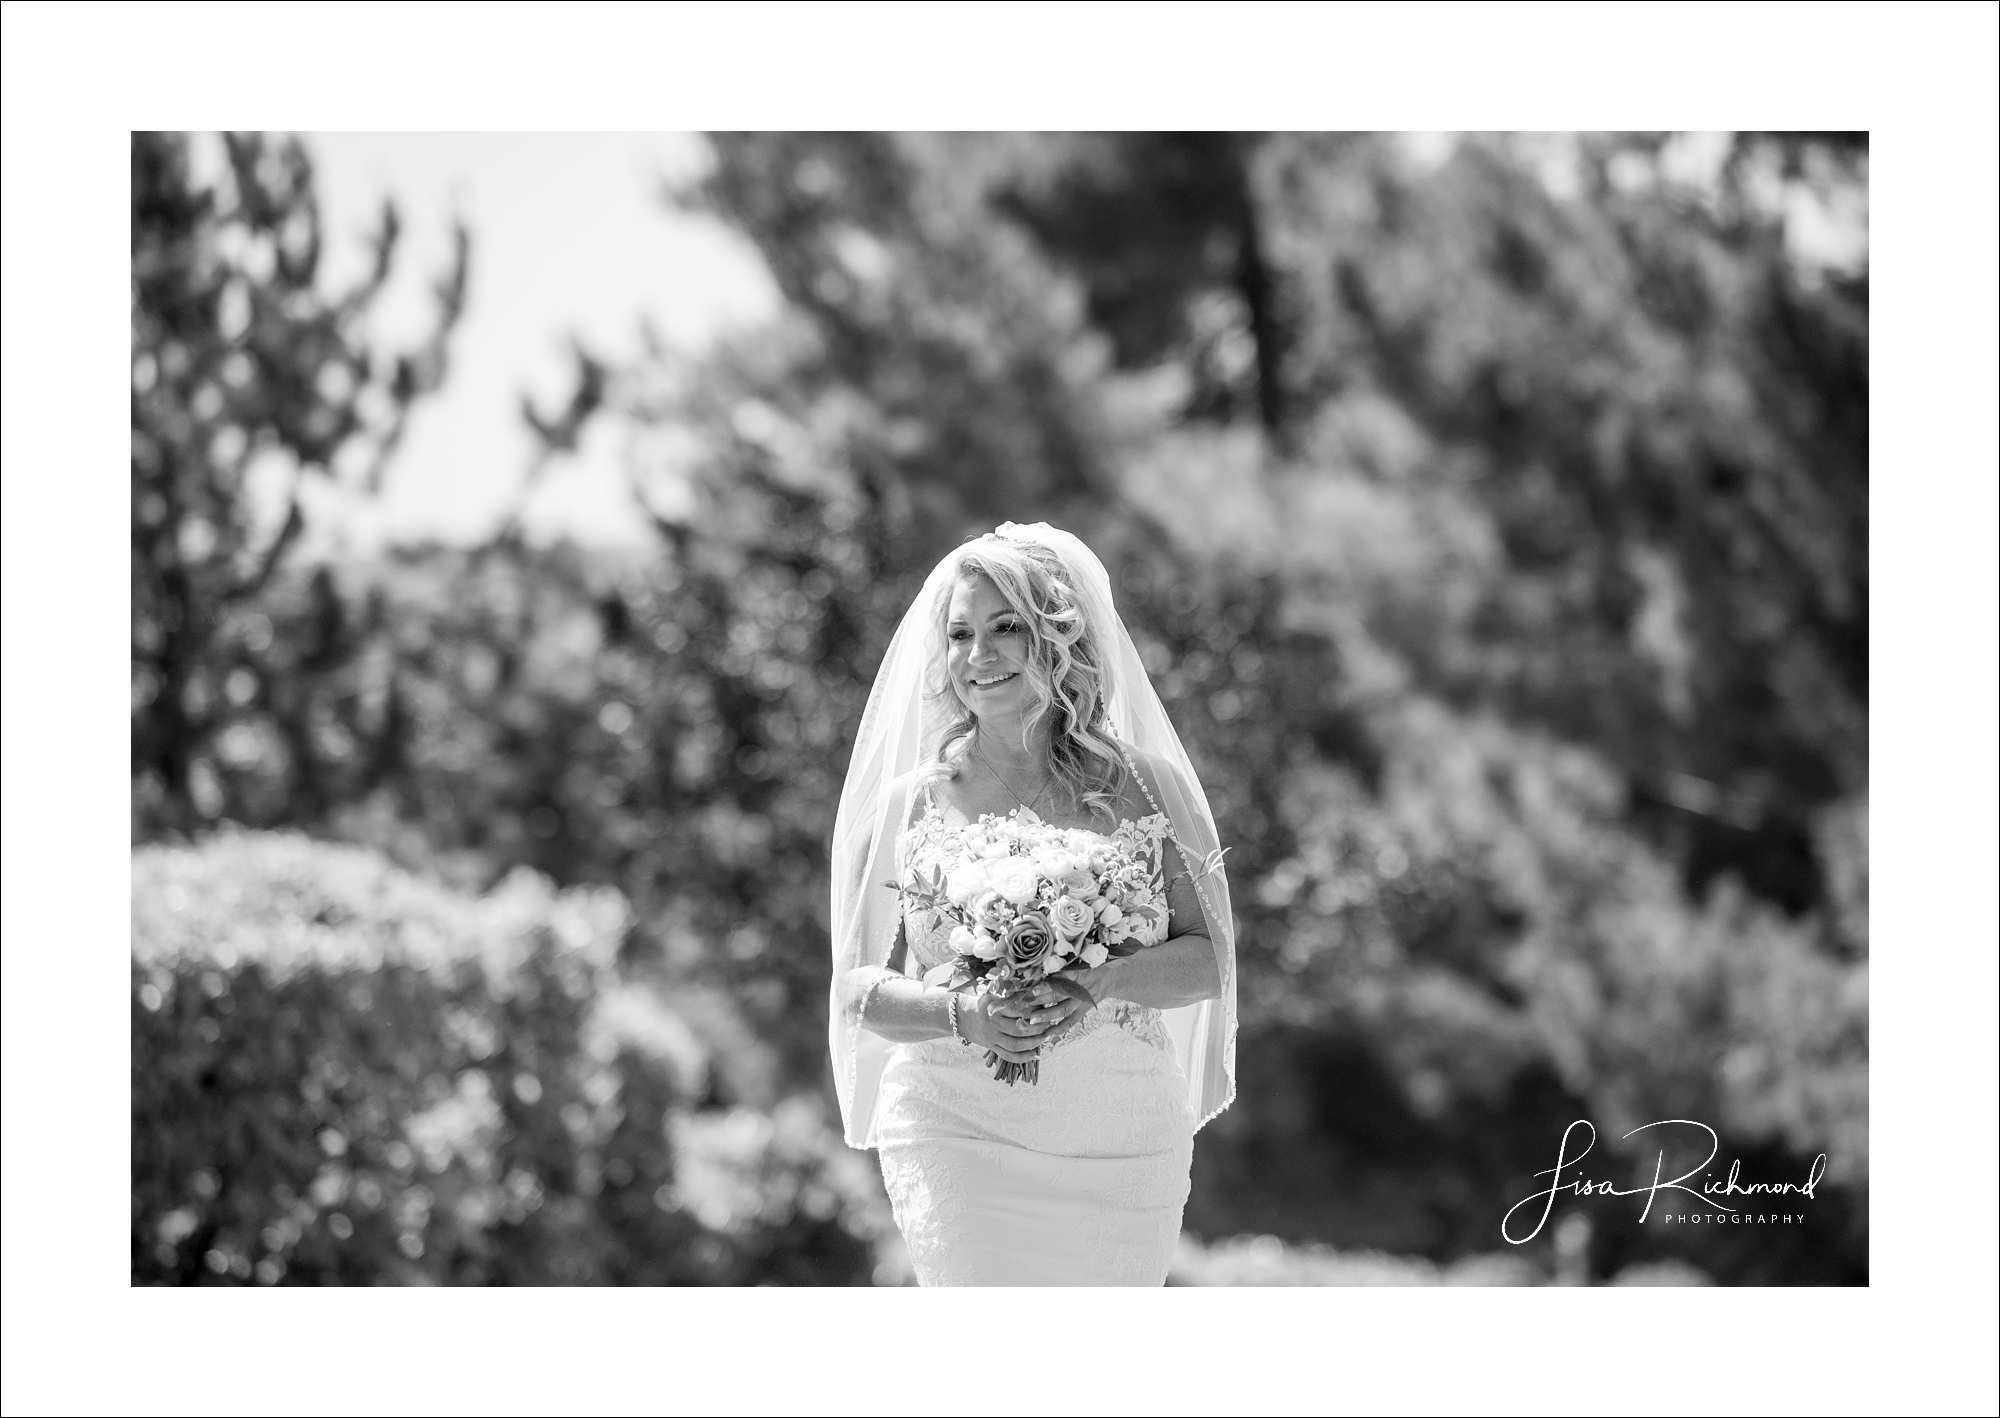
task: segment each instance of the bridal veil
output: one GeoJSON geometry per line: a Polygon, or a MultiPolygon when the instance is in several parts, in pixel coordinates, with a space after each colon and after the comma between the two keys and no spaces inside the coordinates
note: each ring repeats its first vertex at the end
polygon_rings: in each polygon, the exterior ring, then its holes
{"type": "MultiPolygon", "coordinates": [[[[937,753],[957,707],[924,703],[925,671],[945,654],[938,603],[958,574],[961,558],[980,549],[982,537],[953,550],[935,566],[894,634],[873,685],[859,728],[838,809],[832,851],[832,972],[830,1046],[846,1141],[857,1148],[876,1146],[876,1101],[890,1043],[860,1027],[860,1010],[870,985],[886,970],[900,922],[901,900],[889,884],[898,872],[898,839],[910,815],[915,769],[937,753]]],[[[1198,1127],[1226,1108],[1234,1096],[1235,1008],[1234,926],[1215,822],[1194,771],[1113,602],[1110,578],[1100,560],[1076,536],[1043,524],[1004,524],[987,537],[1046,546],[1060,555],[1100,651],[1108,682],[1106,700],[1110,732],[1127,746],[1196,882],[1221,984],[1220,996],[1162,1013],[1198,1127]]]]}

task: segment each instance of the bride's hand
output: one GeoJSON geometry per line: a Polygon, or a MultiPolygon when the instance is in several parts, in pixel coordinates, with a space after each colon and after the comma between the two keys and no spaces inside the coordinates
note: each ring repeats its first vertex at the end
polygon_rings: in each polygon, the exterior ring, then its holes
{"type": "MultiPolygon", "coordinates": [[[[1009,1003],[1017,1008],[1022,1022],[1039,1031],[1039,1046],[1046,1048],[1071,1031],[1093,1008],[1075,998],[1044,983],[1009,1003]]],[[[1075,980],[1090,988],[1089,972],[1080,975],[1073,973],[1064,977],[1075,980]]]]}
{"type": "Polygon", "coordinates": [[[992,1051],[1008,1062],[1025,1063],[1036,1057],[1047,1026],[1034,1022],[1033,1016],[1040,1011],[1032,1010],[1026,997],[1001,998],[983,988],[961,994],[957,1014],[960,1033],[975,1046],[992,1051]]]}

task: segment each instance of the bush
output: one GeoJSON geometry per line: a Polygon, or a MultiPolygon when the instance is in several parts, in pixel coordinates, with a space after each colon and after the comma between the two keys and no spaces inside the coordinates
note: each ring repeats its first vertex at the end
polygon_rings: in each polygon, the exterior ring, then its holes
{"type": "Polygon", "coordinates": [[[1270,1235],[1236,1237],[1204,1247],[1184,1233],[1176,1252],[1167,1284],[1175,1286],[1309,1286],[1322,1287],[1409,1286],[1531,1286],[1549,1283],[1546,1275],[1524,1256],[1493,1254],[1471,1256],[1442,1267],[1424,1259],[1392,1255],[1376,1250],[1341,1251],[1321,1244],[1289,1245],[1270,1235]]]}
{"type": "MultiPolygon", "coordinates": [[[[1270,1235],[1240,1236],[1205,1246],[1184,1233],[1177,1248],[1167,1284],[1174,1286],[1270,1286],[1359,1287],[1380,1286],[1519,1287],[1555,1284],[1554,1277],[1527,1255],[1494,1253],[1471,1255],[1442,1266],[1421,1258],[1392,1255],[1376,1250],[1340,1250],[1320,1244],[1289,1245],[1270,1235]]],[[[1667,1260],[1626,1267],[1605,1283],[1615,1286],[1707,1286],[1715,1283],[1704,1271],[1683,1261],[1667,1260]]]]}
{"type": "Polygon", "coordinates": [[[791,1099],[770,1116],[698,1109],[711,1061],[667,998],[622,978],[615,960],[630,917],[623,896],[607,887],[560,891],[525,869],[478,898],[396,869],[376,853],[285,835],[228,832],[194,846],[148,847],[133,853],[133,1283],[867,1284],[876,1270],[875,1243],[889,1231],[886,1206],[865,1159],[842,1146],[815,1099],[791,1099]]]}

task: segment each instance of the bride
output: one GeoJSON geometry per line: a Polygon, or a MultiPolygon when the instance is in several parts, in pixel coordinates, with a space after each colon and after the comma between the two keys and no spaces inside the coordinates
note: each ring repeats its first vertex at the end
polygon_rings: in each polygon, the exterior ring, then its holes
{"type": "Polygon", "coordinates": [[[1191,766],[1114,608],[1105,568],[1078,538],[1044,525],[1007,524],[954,550],[936,566],[892,639],[867,705],[842,794],[833,847],[833,969],[830,1041],[847,1142],[879,1149],[884,1180],[919,1279],[924,1284],[1163,1284],[1187,1199],[1193,1133],[1234,1097],[1234,933],[1214,822],[1191,766]],[[1046,987],[1002,1000],[978,984],[947,990],[948,930],[902,899],[895,887],[957,860],[956,835],[983,815],[1014,813],[1136,844],[1170,884],[1163,939],[1077,974],[1095,1007],[1046,987]],[[1038,1082],[1000,1083],[987,1063],[988,1051],[1009,1062],[1038,1061],[1038,1082]]]}

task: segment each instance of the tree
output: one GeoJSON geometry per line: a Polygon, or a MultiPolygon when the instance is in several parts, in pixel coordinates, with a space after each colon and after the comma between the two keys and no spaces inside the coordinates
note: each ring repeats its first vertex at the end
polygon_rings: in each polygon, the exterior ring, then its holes
{"type": "MultiPolygon", "coordinates": [[[[445,375],[447,339],[464,306],[470,236],[459,226],[453,265],[436,283],[437,324],[412,351],[392,354],[367,341],[365,319],[391,274],[399,227],[394,206],[384,206],[370,274],[352,290],[329,296],[318,285],[322,235],[309,158],[300,143],[239,134],[226,137],[227,173],[210,185],[195,178],[186,135],[135,132],[132,139],[133,339],[133,759],[136,831],[142,835],[212,821],[231,807],[230,763],[280,753],[287,761],[291,796],[308,810],[328,796],[323,770],[329,726],[315,723],[291,684],[352,652],[344,605],[324,568],[311,583],[306,644],[279,646],[262,599],[301,541],[310,482],[344,481],[373,490],[417,400],[437,388],[445,375]]],[[[360,722],[351,713],[331,730],[351,737],[360,722]]],[[[393,726],[377,715],[374,738],[393,737],[393,726]]]]}
{"type": "Polygon", "coordinates": [[[1179,371],[1185,418],[1212,418],[1233,406],[1215,378],[1219,330],[1253,351],[1262,418],[1285,476],[1273,488],[1238,487],[1239,496],[1273,503],[1302,582],[1347,605],[1373,600],[1369,634],[1454,704],[1491,707],[1597,747],[1632,778],[1643,824],[1699,885],[1732,870],[1795,912],[1823,897],[1811,847],[1815,814],[1866,785],[1866,244],[1839,264],[1803,259],[1786,239],[1785,212],[1801,196],[1846,219],[1866,198],[1866,135],[1743,134],[1710,173],[1685,175],[1686,155],[1662,134],[1597,137],[1537,150],[1510,139],[1468,138],[1437,164],[1382,136],[1125,135],[1056,139],[1040,164],[1020,162],[995,205],[1022,217],[1058,269],[1076,274],[1123,367],[1179,371]],[[1360,503],[1422,515],[1394,544],[1371,546],[1326,521],[1369,515],[1360,503]],[[1416,552],[1429,562],[1421,577],[1387,560],[1416,552]]]}
{"type": "MultiPolygon", "coordinates": [[[[1632,1120],[1657,1105],[1707,1109],[1737,1144],[1840,1152],[1843,1185],[1865,1187],[1865,968],[1835,906],[1821,826],[1865,789],[1865,274],[1800,261],[1761,182],[1790,165],[1838,194],[1865,182],[1865,152],[1844,138],[1740,139],[1708,187],[1679,181],[1670,144],[1643,136],[1584,141],[1552,163],[1512,140],[1470,140],[1433,162],[1386,138],[1144,136],[1064,138],[753,135],[717,140],[717,167],[695,196],[759,245],[790,303],[782,329],[689,370],[661,360],[634,382],[669,392],[625,407],[640,424],[693,427],[700,511],[669,536],[698,555],[753,548],[793,517],[884,528],[884,571],[921,567],[960,534],[1007,515],[1067,522],[1104,549],[1159,680],[1236,842],[1249,1051],[1299,1030],[1310,1048],[1268,1055],[1267,1068],[1306,1077],[1321,1042],[1351,1044],[1353,1060],[1309,1081],[1308,1095],[1370,1097],[1384,1178],[1472,1176],[1561,1114],[1632,1120]]],[[[1458,1203],[1439,1201],[1441,1225],[1411,1220],[1398,1245],[1458,1246],[1458,1203]]],[[[1267,1124],[1247,1109],[1203,1150],[1221,1159],[1267,1124]]],[[[1860,1264],[1851,1212],[1815,1236],[1860,1264]]],[[[1252,1218],[1256,1167],[1216,1215],[1252,1218]]]]}

